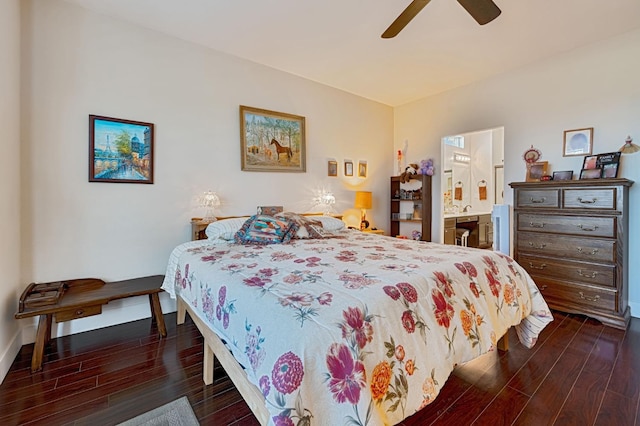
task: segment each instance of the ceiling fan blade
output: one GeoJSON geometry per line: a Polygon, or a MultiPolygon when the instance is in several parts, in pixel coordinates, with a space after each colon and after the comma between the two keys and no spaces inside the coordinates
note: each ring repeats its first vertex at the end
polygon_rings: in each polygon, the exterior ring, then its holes
{"type": "Polygon", "coordinates": [[[460,5],[481,25],[484,25],[490,22],[496,18],[501,14],[501,11],[495,3],[491,0],[457,0],[460,5]]]}
{"type": "Polygon", "coordinates": [[[413,0],[385,31],[381,36],[383,38],[392,38],[396,36],[418,13],[431,1],[429,0],[413,0]]]}

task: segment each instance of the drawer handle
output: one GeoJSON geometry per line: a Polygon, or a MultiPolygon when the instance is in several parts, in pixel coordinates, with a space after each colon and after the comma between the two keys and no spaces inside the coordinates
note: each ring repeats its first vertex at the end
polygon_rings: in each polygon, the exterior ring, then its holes
{"type": "Polygon", "coordinates": [[[80,316],[80,315],[84,314],[84,310],[82,309],[77,309],[75,313],[76,316],[80,316]]]}
{"type": "Polygon", "coordinates": [[[586,296],[582,293],[584,292],[579,292],[580,298],[589,301],[594,302],[598,302],[600,298],[600,296],[598,295],[592,296],[594,297],[586,296]]]}
{"type": "Polygon", "coordinates": [[[530,227],[537,228],[542,228],[544,227],[544,223],[539,223],[529,222],[530,227]]]}
{"type": "Polygon", "coordinates": [[[542,197],[538,199],[534,199],[533,197],[530,197],[530,202],[536,204],[544,203],[546,201],[546,197],[542,197]]]}
{"type": "Polygon", "coordinates": [[[596,255],[599,251],[599,249],[592,249],[591,252],[589,252],[582,249],[584,248],[578,247],[577,246],[577,251],[584,254],[591,255],[596,255]]]}
{"type": "Polygon", "coordinates": [[[595,197],[590,200],[584,199],[582,197],[578,197],[578,201],[583,204],[592,204],[596,203],[597,199],[595,197]]]}
{"type": "Polygon", "coordinates": [[[534,266],[532,262],[529,262],[530,268],[533,269],[541,270],[545,269],[547,265],[544,263],[543,263],[539,266],[534,266]]]}
{"type": "Polygon", "coordinates": [[[580,277],[591,278],[596,278],[596,277],[598,273],[596,272],[595,271],[590,274],[585,274],[581,271],[583,270],[577,270],[578,275],[582,276],[580,277]]]}
{"type": "Polygon", "coordinates": [[[545,243],[542,243],[536,246],[533,242],[528,242],[529,246],[533,248],[539,249],[543,249],[547,246],[546,245],[545,243]]]}
{"type": "Polygon", "coordinates": [[[591,232],[595,231],[599,228],[598,227],[597,225],[589,226],[578,224],[577,227],[582,230],[584,231],[591,232]]]}
{"type": "Polygon", "coordinates": [[[538,288],[540,289],[538,290],[541,290],[542,291],[547,289],[549,287],[545,284],[544,284],[538,288]]]}

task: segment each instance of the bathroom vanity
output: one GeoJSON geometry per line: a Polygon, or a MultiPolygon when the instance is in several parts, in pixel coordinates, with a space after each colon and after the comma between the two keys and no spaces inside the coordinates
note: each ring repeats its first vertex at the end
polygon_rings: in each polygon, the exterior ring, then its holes
{"type": "Polygon", "coordinates": [[[477,248],[491,248],[493,243],[493,229],[491,217],[491,213],[482,212],[478,213],[466,212],[461,213],[444,213],[444,243],[454,245],[464,245],[477,248]]]}

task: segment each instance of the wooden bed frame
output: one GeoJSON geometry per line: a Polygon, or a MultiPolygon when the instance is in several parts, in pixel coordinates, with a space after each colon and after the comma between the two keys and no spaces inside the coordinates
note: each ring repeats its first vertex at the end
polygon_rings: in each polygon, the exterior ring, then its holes
{"type": "MultiPolygon", "coordinates": [[[[266,401],[260,390],[248,380],[244,370],[218,336],[210,329],[181,297],[177,294],[177,325],[183,324],[186,318],[187,311],[204,338],[203,380],[206,385],[212,384],[214,376],[214,356],[216,357],[261,425],[267,425],[270,415],[266,407],[266,401]]],[[[498,350],[508,351],[508,331],[497,343],[498,350]]]]}
{"type": "Polygon", "coordinates": [[[261,425],[267,425],[270,415],[266,407],[266,401],[260,390],[248,380],[244,370],[225,346],[221,339],[193,312],[190,306],[182,300],[181,296],[177,295],[177,325],[183,324],[186,318],[187,311],[203,336],[204,340],[203,379],[204,383],[208,385],[213,383],[214,363],[214,356],[217,357],[220,363],[261,425]]]}

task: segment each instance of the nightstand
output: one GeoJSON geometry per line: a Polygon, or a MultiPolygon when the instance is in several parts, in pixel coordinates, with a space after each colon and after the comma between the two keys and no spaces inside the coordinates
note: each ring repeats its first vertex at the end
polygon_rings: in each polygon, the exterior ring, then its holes
{"type": "Polygon", "coordinates": [[[376,229],[367,229],[360,232],[376,234],[380,235],[384,235],[384,230],[376,229]]]}
{"type": "Polygon", "coordinates": [[[205,231],[208,225],[214,221],[214,220],[205,219],[201,218],[192,218],[191,222],[192,228],[192,241],[204,239],[208,239],[207,238],[205,231]]]}

